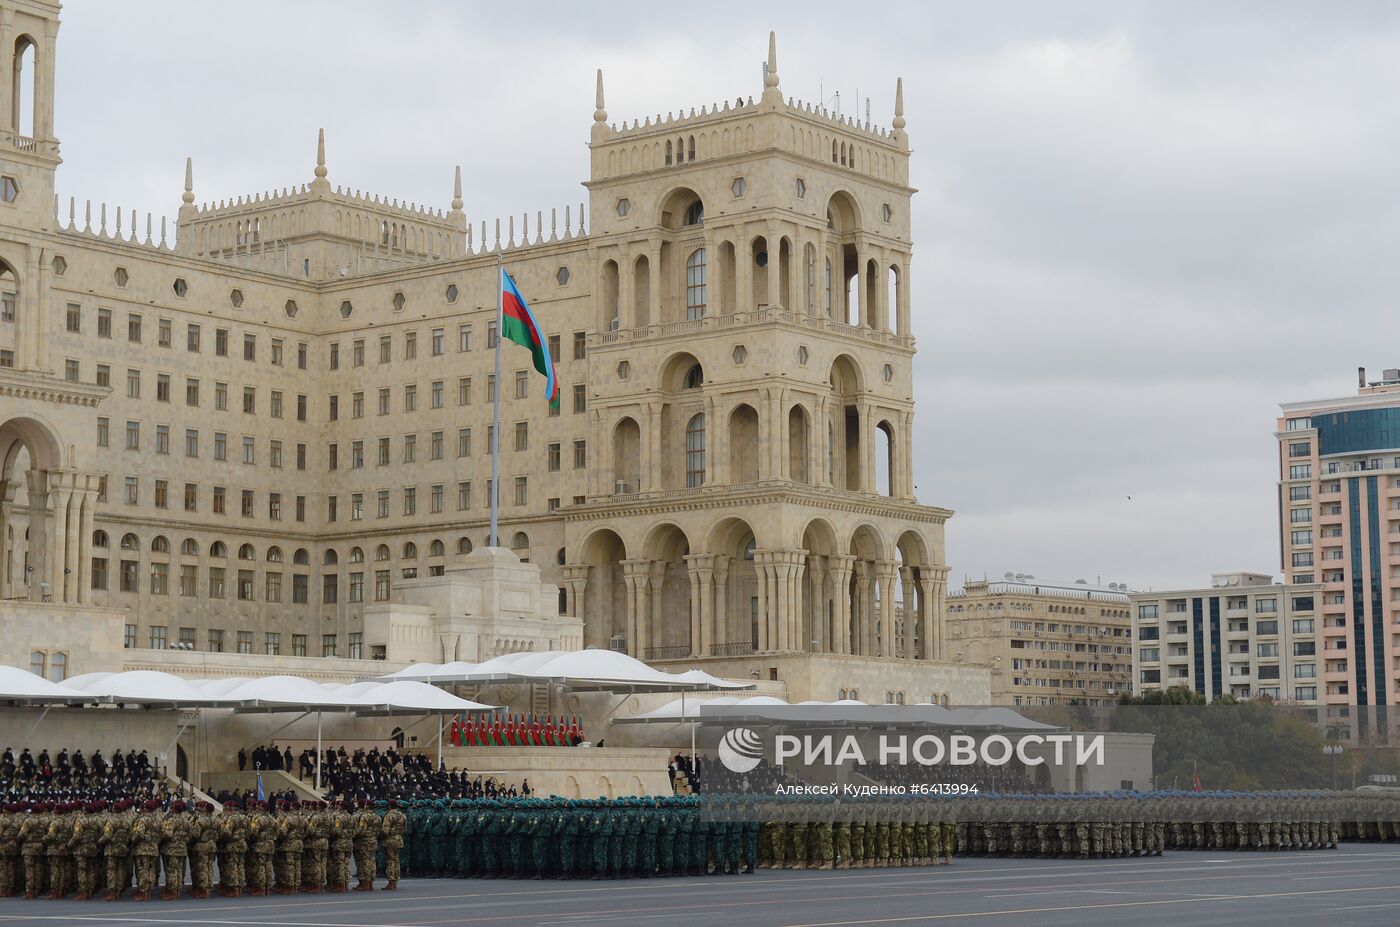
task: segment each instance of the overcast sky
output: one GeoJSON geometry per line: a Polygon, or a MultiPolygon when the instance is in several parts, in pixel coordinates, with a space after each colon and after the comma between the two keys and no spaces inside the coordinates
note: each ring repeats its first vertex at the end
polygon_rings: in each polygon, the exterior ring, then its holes
{"type": "Polygon", "coordinates": [[[847,113],[868,95],[873,120],[888,126],[896,76],[904,76],[915,196],[916,478],[920,500],[957,510],[946,531],[951,580],[1015,570],[1046,578],[1126,581],[1139,588],[1202,584],[1213,569],[1278,571],[1274,421],[1278,402],[1351,393],[1357,366],[1400,366],[1394,298],[1400,267],[1400,106],[1400,5],[1386,2],[928,3],[523,3],[66,0],[59,42],[56,130],[64,145],[58,192],[173,216],[179,204],[184,156],[193,155],[200,202],[311,181],[316,129],[326,127],[330,182],[446,209],[454,163],[463,165],[467,215],[476,221],[582,201],[595,67],[605,69],[609,117],[618,121],[759,93],[768,29],[777,28],[782,91],[805,100],[840,97],[847,113]]]}

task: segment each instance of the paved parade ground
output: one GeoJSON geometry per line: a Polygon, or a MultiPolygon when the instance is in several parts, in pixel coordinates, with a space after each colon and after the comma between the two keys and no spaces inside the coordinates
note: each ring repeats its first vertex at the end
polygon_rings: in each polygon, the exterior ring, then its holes
{"type": "Polygon", "coordinates": [[[494,927],[608,927],[661,924],[677,927],[855,927],[859,925],[971,923],[1015,927],[1061,927],[1131,923],[1135,926],[1198,924],[1341,927],[1400,923],[1400,845],[1352,844],[1335,851],[1268,854],[1177,852],[1161,858],[1078,861],[989,859],[959,859],[950,867],[840,871],[763,871],[751,876],[615,881],[405,880],[397,893],[386,893],[147,902],[0,901],[0,925],[265,925],[269,927],[373,927],[482,924],[494,927]]]}

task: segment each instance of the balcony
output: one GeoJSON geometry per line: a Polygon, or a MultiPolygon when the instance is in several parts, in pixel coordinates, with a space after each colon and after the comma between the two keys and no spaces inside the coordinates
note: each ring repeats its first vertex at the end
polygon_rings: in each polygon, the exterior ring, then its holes
{"type": "Polygon", "coordinates": [[[743,656],[755,653],[755,648],[751,641],[711,644],[709,650],[710,656],[743,656]]]}
{"type": "Polygon", "coordinates": [[[690,338],[705,333],[728,332],[767,326],[778,326],[824,332],[865,340],[875,344],[913,351],[915,344],[913,337],[846,324],[835,320],[783,309],[779,306],[761,306],[755,310],[705,316],[701,318],[654,324],[632,328],[590,333],[588,339],[589,348],[605,348],[627,343],[675,338],[690,338]]]}
{"type": "Polygon", "coordinates": [[[645,657],[646,661],[653,661],[681,659],[690,655],[690,648],[686,645],[676,645],[672,646],[652,647],[646,648],[645,657]]]}

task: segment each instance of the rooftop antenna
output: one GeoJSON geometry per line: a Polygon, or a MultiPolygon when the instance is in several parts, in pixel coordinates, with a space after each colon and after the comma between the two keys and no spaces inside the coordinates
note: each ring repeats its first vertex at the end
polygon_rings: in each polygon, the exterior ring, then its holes
{"type": "Polygon", "coordinates": [[[871,121],[871,114],[870,99],[868,95],[865,99],[865,124],[868,129],[871,121]]]}

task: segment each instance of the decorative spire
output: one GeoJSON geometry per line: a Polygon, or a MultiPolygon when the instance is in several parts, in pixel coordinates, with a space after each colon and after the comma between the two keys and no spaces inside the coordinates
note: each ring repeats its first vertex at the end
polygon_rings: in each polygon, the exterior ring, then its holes
{"type": "Polygon", "coordinates": [[[779,85],[779,78],[777,68],[776,32],[770,30],[767,62],[764,82],[766,89],[777,89],[779,85]]]}
{"type": "Polygon", "coordinates": [[[187,157],[185,167],[184,190],[182,196],[182,202],[187,205],[193,204],[195,199],[193,191],[192,157],[187,157]]]}
{"type": "Polygon", "coordinates": [[[601,124],[606,123],[607,115],[604,99],[604,87],[602,69],[597,69],[596,78],[595,109],[594,118],[595,123],[601,124]]]}
{"type": "Polygon", "coordinates": [[[325,152],[325,143],[324,128],[318,129],[317,160],[314,172],[315,177],[323,180],[327,175],[325,152]]]}
{"type": "Polygon", "coordinates": [[[453,211],[461,211],[463,207],[461,169],[459,165],[455,167],[454,182],[454,189],[453,198],[451,202],[451,207],[453,211]]]}
{"type": "Polygon", "coordinates": [[[902,76],[897,81],[894,112],[894,117],[892,125],[895,130],[903,130],[907,124],[904,115],[904,100],[902,76]]]}

